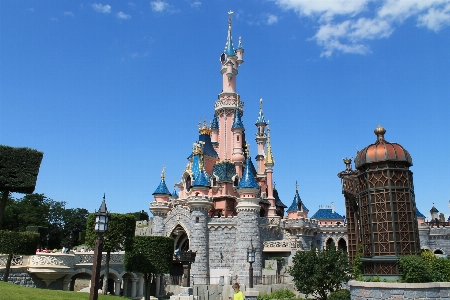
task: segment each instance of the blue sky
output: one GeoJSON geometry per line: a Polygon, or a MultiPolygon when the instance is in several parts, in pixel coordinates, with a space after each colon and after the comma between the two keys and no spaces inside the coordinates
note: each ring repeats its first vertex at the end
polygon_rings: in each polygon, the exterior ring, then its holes
{"type": "Polygon", "coordinates": [[[271,1],[157,0],[153,1],[113,1],[91,2],[63,1],[1,1],[0,7],[0,143],[11,146],[35,148],[45,153],[35,190],[55,200],[67,202],[67,207],[82,207],[92,211],[99,208],[105,191],[109,210],[115,212],[147,211],[154,191],[159,183],[162,166],[166,165],[167,183],[172,190],[174,178],[180,179],[194,142],[198,137],[197,122],[213,118],[214,103],[221,88],[219,56],[225,45],[228,11],[234,10],[233,37],[235,41],[242,35],[245,63],[240,67],[237,79],[237,90],[245,104],[244,120],[247,138],[255,155],[255,127],[260,97],[264,99],[264,116],[270,120],[273,152],[275,158],[274,179],[282,201],[289,206],[295,194],[295,180],[299,181],[299,194],[312,215],[320,205],[329,205],[334,200],[338,213],[345,214],[344,201],[337,173],[344,169],[343,156],[355,157],[356,150],[375,142],[374,130],[379,123],[387,129],[386,140],[402,144],[412,155],[416,198],[419,209],[428,217],[432,203],[448,217],[450,210],[449,169],[450,129],[450,0],[337,0],[333,1],[281,0],[271,1]]]}

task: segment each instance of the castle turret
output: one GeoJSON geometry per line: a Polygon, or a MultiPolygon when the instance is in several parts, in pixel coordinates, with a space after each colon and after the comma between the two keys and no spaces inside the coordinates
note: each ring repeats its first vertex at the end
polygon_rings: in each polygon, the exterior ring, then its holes
{"type": "Polygon", "coordinates": [[[170,210],[170,206],[169,199],[172,195],[168,189],[165,181],[165,177],[164,166],[161,175],[161,179],[160,183],[155,191],[152,195],[154,196],[154,201],[150,203],[150,210],[153,215],[153,224],[152,222],[153,230],[153,234],[157,236],[164,236],[164,220],[167,214],[170,210]]]}
{"type": "Polygon", "coordinates": [[[268,128],[267,147],[266,155],[265,160],[265,166],[267,189],[267,199],[270,203],[269,212],[268,211],[268,216],[276,216],[276,212],[275,199],[273,193],[273,167],[275,163],[273,156],[271,145],[270,134],[270,128],[268,128]]]}
{"type": "MultiPolygon", "coordinates": [[[[260,188],[255,179],[251,165],[251,159],[249,153],[247,153],[247,157],[242,177],[237,187],[237,191],[239,194],[237,209],[237,223],[236,250],[234,269],[234,274],[238,275],[238,281],[242,284],[248,283],[248,276],[247,249],[251,243],[255,249],[256,261],[261,261],[262,247],[260,238],[259,225],[258,221],[260,209],[258,195],[260,188]]],[[[261,275],[261,264],[254,265],[254,271],[256,276],[261,275]]]]}
{"type": "Polygon", "coordinates": [[[295,195],[293,201],[291,205],[287,210],[288,216],[289,219],[306,218],[308,217],[308,213],[309,211],[303,203],[299,195],[298,190],[298,184],[296,181],[296,190],[295,195]]]}
{"type": "Polygon", "coordinates": [[[262,109],[262,104],[263,100],[261,97],[260,102],[260,108],[259,112],[258,117],[255,124],[257,127],[257,131],[255,141],[256,139],[257,147],[257,154],[256,158],[257,164],[257,172],[259,176],[263,175],[265,171],[264,158],[264,149],[267,139],[266,133],[265,132],[265,128],[267,124],[264,118],[263,110],[262,109]]]}
{"type": "Polygon", "coordinates": [[[242,166],[245,159],[243,151],[243,138],[244,126],[241,120],[240,114],[238,109],[236,108],[235,112],[234,121],[231,130],[233,133],[233,148],[232,161],[234,162],[238,176],[242,178],[242,166]]]}

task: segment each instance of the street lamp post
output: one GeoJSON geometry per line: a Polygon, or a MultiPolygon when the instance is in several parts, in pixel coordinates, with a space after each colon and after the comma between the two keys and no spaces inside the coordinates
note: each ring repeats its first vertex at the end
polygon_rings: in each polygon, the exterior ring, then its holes
{"type": "Polygon", "coordinates": [[[69,242],[69,250],[73,249],[72,248],[73,240],[73,231],[70,231],[69,242]]]}
{"type": "Polygon", "coordinates": [[[102,241],[103,234],[107,232],[108,228],[108,214],[105,201],[105,195],[104,195],[102,203],[98,212],[95,213],[95,225],[94,230],[98,236],[95,247],[94,252],[94,256],[92,270],[91,281],[90,296],[90,300],[97,300],[98,298],[99,277],[100,273],[102,257],[103,239],[102,241]]]}
{"type": "Polygon", "coordinates": [[[249,288],[253,288],[253,269],[252,265],[255,261],[255,250],[252,245],[252,240],[250,240],[250,246],[247,250],[247,259],[250,265],[249,268],[249,288]]]}

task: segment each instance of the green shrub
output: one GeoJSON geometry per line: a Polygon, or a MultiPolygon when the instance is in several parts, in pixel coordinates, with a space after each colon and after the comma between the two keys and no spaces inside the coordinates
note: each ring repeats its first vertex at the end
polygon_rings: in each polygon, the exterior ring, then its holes
{"type": "Polygon", "coordinates": [[[260,300],[268,300],[275,299],[279,300],[288,299],[294,299],[295,297],[295,293],[290,290],[286,288],[286,289],[277,290],[273,292],[270,294],[265,294],[259,295],[257,299],[260,300]]]}
{"type": "Polygon", "coordinates": [[[341,289],[343,290],[338,290],[334,292],[330,293],[327,299],[328,300],[349,300],[351,299],[350,292],[351,291],[347,290],[341,289]]]}
{"type": "Polygon", "coordinates": [[[432,278],[430,270],[430,266],[429,266],[424,258],[420,256],[414,255],[407,255],[399,258],[399,267],[401,272],[401,276],[403,281],[409,283],[414,283],[431,282],[432,278]]]}
{"type": "Polygon", "coordinates": [[[356,254],[352,262],[352,275],[354,279],[358,280],[362,280],[363,271],[363,267],[361,259],[363,256],[363,249],[362,244],[359,244],[357,250],[356,254]]]}
{"type": "Polygon", "coordinates": [[[443,258],[435,258],[435,259],[431,261],[429,265],[431,278],[433,282],[443,282],[450,281],[450,260],[443,258]]]}

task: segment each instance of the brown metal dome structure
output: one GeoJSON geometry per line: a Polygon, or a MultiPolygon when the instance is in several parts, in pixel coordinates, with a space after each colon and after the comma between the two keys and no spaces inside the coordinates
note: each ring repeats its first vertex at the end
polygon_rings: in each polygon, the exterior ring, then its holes
{"type": "Polygon", "coordinates": [[[420,253],[420,248],[412,172],[408,168],[413,165],[409,152],[399,144],[387,142],[384,138],[386,130],[379,125],[374,131],[377,136],[376,142],[359,151],[355,159],[356,170],[351,170],[351,159],[345,159],[346,170],[338,174],[342,181],[343,192],[346,202],[347,225],[349,245],[349,255],[351,260],[355,257],[357,245],[362,243],[363,249],[363,259],[364,275],[371,276],[394,276],[399,274],[397,262],[399,256],[403,255],[420,253]]]}

